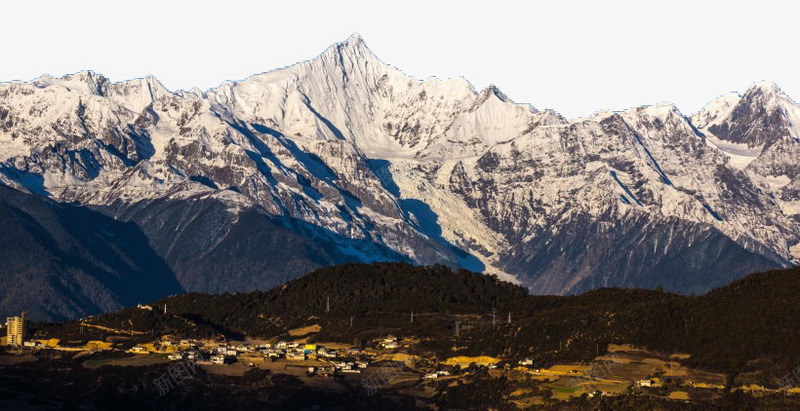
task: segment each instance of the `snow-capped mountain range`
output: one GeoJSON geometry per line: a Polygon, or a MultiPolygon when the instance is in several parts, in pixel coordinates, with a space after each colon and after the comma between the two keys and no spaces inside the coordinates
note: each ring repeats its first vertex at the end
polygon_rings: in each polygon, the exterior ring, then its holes
{"type": "MultiPolygon", "coordinates": [[[[690,118],[671,105],[663,104],[569,120],[552,111],[516,104],[493,86],[478,92],[466,80],[415,79],[380,61],[356,35],[312,59],[209,90],[169,91],[152,77],[115,83],[92,71],[0,85],[0,183],[61,202],[77,203],[122,220],[138,223],[186,290],[223,291],[265,288],[298,274],[288,261],[284,277],[264,276],[258,267],[240,267],[234,283],[197,267],[203,256],[221,248],[243,213],[253,212],[333,253],[313,264],[400,259],[422,264],[441,263],[490,273],[526,285],[535,293],[573,293],[603,286],[658,286],[687,293],[704,291],[756,270],[788,266],[800,257],[800,108],[773,84],[758,83],[744,93],[724,95],[690,118]],[[223,205],[187,247],[177,239],[195,217],[190,207],[174,217],[165,210],[171,206],[202,203],[223,205]]],[[[272,256],[279,243],[260,248],[264,256],[272,256]]],[[[257,260],[260,245],[247,243],[257,260]]],[[[225,255],[235,261],[236,246],[225,255]]]]}

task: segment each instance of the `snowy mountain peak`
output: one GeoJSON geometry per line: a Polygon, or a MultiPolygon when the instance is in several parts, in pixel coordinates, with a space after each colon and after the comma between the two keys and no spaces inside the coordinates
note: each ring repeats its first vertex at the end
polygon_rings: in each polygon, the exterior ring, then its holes
{"type": "Polygon", "coordinates": [[[44,89],[52,87],[61,89],[58,93],[65,93],[71,95],[104,97],[135,113],[139,113],[156,99],[172,94],[154,77],[149,75],[143,78],[129,80],[113,83],[103,75],[90,70],[86,70],[58,78],[46,75],[33,80],[30,84],[37,88],[44,89]]]}
{"type": "Polygon", "coordinates": [[[493,84],[490,84],[482,93],[490,94],[502,101],[505,102],[511,102],[511,101],[507,96],[506,94],[501,91],[498,87],[493,84]]]}
{"type": "Polygon", "coordinates": [[[767,81],[760,81],[754,83],[746,92],[745,94],[751,93],[774,94],[783,94],[779,87],[773,82],[767,81]]]}
{"type": "Polygon", "coordinates": [[[104,84],[103,94],[124,107],[136,113],[140,113],[147,107],[155,101],[166,96],[172,95],[172,93],[164,87],[162,83],[153,76],[149,75],[143,78],[108,84],[104,84]]]}
{"type": "Polygon", "coordinates": [[[104,87],[108,82],[107,78],[90,70],[86,70],[71,74],[57,78],[47,75],[41,77],[31,82],[35,87],[44,88],[52,86],[57,86],[62,87],[70,91],[75,91],[87,94],[102,95],[104,87]]]}
{"type": "Polygon", "coordinates": [[[719,122],[726,118],[741,99],[741,95],[737,92],[730,92],[725,94],[724,94],[708,103],[701,111],[692,116],[692,123],[698,128],[703,129],[719,122]]]}
{"type": "Polygon", "coordinates": [[[348,45],[352,47],[353,46],[366,45],[361,35],[357,33],[354,33],[346,39],[342,44],[344,44],[348,45]]]}
{"type": "Polygon", "coordinates": [[[762,109],[768,111],[775,109],[787,104],[793,105],[791,99],[775,84],[771,82],[758,82],[751,86],[742,96],[742,103],[754,106],[758,106],[762,109]]]}
{"type": "Polygon", "coordinates": [[[640,108],[641,111],[646,113],[649,115],[657,117],[664,118],[672,116],[676,116],[683,117],[680,111],[674,103],[664,102],[657,104],[640,108]]]}
{"type": "Polygon", "coordinates": [[[67,75],[63,77],[64,80],[71,81],[82,81],[88,83],[101,84],[107,82],[107,79],[102,75],[95,72],[91,70],[84,70],[76,73],[67,75]]]}
{"type": "Polygon", "coordinates": [[[759,82],[750,87],[738,100],[732,96],[728,96],[711,105],[697,116],[698,127],[705,128],[717,138],[733,143],[745,145],[750,148],[754,148],[770,146],[782,140],[795,137],[800,129],[800,109],[776,84],[769,82],[759,82]]]}
{"type": "MultiPolygon", "coordinates": [[[[699,113],[692,117],[692,123],[706,135],[708,144],[718,149],[728,157],[732,166],[749,173],[756,179],[772,189],[784,191],[783,199],[788,200],[783,206],[787,214],[798,214],[800,203],[793,193],[800,187],[800,165],[797,160],[800,155],[800,107],[773,82],[757,82],[741,96],[735,93],[724,95],[711,103],[699,113]]],[[[800,250],[800,245],[795,249],[800,250]]]]}
{"type": "Polygon", "coordinates": [[[337,43],[328,48],[323,54],[323,56],[332,54],[343,59],[348,59],[354,61],[362,60],[377,61],[377,57],[370,50],[361,36],[357,34],[353,34],[343,42],[337,43]]]}

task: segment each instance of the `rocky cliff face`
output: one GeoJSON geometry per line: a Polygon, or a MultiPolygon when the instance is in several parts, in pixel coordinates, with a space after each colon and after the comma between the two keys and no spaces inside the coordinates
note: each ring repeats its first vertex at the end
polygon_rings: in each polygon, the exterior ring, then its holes
{"type": "MultiPolygon", "coordinates": [[[[775,85],[770,83],[757,83],[741,96],[731,95],[725,96],[713,102],[693,118],[699,128],[707,137],[709,144],[727,156],[731,166],[744,172],[750,180],[762,186],[760,194],[766,193],[769,204],[780,209],[780,213],[788,218],[795,228],[800,220],[800,203],[797,195],[800,182],[800,107],[796,104],[775,85]]],[[[800,254],[800,245],[791,237],[788,242],[791,257],[795,262],[800,254]]]]}
{"type": "Polygon", "coordinates": [[[699,292],[754,270],[788,265],[799,256],[798,107],[773,86],[759,84],[743,95],[727,95],[690,119],[668,104],[567,121],[555,112],[516,104],[494,87],[477,92],[465,80],[416,80],[377,59],[357,35],[310,60],[210,90],[169,92],[153,78],[114,83],[93,72],[0,85],[0,182],[63,202],[78,202],[123,220],[137,222],[186,289],[208,291],[246,290],[276,284],[313,266],[346,261],[405,260],[421,264],[440,263],[493,273],[542,293],[570,293],[601,286],[661,286],[674,291],[699,292]],[[316,251],[289,259],[285,251],[312,244],[316,251]],[[237,263],[241,251],[250,257],[237,263]]]}

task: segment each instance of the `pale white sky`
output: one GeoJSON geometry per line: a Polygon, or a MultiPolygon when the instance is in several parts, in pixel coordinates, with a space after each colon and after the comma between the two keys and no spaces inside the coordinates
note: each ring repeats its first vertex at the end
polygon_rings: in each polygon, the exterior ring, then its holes
{"type": "Polygon", "coordinates": [[[800,10],[798,2],[671,1],[667,2],[621,1],[474,2],[416,1],[315,1],[249,2],[233,0],[211,3],[160,0],[128,2],[98,1],[4,1],[0,26],[0,81],[30,80],[44,74],[59,76],[88,68],[117,81],[153,74],[172,90],[195,87],[205,89],[316,56],[331,44],[359,32],[377,57],[415,77],[464,77],[479,89],[494,83],[513,100],[556,110],[569,118],[589,115],[601,109],[620,110],[640,105],[671,101],[688,116],[715,97],[729,91],[743,91],[755,81],[772,80],[797,101],[800,97],[800,10]]]}

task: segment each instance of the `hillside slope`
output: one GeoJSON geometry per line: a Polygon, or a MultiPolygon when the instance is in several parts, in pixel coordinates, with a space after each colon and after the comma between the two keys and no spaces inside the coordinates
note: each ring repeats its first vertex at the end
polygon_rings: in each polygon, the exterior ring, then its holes
{"type": "Polygon", "coordinates": [[[36,196],[22,193],[0,185],[0,291],[0,316],[18,315],[21,309],[27,310],[31,319],[64,319],[91,313],[108,312],[184,291],[163,259],[149,247],[147,238],[135,224],[120,222],[101,214],[79,206],[58,203],[36,196]]]}

